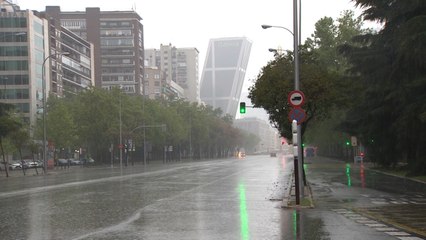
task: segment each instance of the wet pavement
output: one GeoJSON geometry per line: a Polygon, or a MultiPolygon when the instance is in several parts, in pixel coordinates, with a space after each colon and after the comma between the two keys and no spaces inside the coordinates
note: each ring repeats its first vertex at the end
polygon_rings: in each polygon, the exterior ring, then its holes
{"type": "Polygon", "coordinates": [[[271,158],[267,156],[250,156],[243,159],[230,159],[200,162],[167,164],[153,163],[146,167],[138,166],[121,169],[117,168],[74,168],[50,171],[48,175],[24,176],[17,172],[11,178],[0,178],[0,221],[1,239],[291,239],[293,228],[288,222],[295,217],[292,211],[283,211],[280,207],[282,201],[273,201],[283,197],[284,179],[288,179],[291,172],[291,165],[286,165],[286,159],[271,158]]]}
{"type": "MultiPolygon", "coordinates": [[[[315,211],[319,211],[326,215],[331,214],[339,221],[344,221],[352,227],[349,228],[366,227],[362,230],[366,235],[363,239],[377,239],[385,234],[392,237],[392,239],[415,240],[426,238],[426,193],[421,190],[417,191],[401,186],[402,179],[393,177],[370,169],[362,164],[355,164],[326,158],[316,157],[307,159],[305,167],[315,206],[315,211]]],[[[335,231],[331,231],[330,239],[361,239],[360,236],[344,234],[340,235],[335,231]]],[[[332,219],[330,224],[325,221],[325,225],[333,226],[332,219]]]]}
{"type": "Polygon", "coordinates": [[[164,239],[283,239],[381,239],[421,239],[414,232],[397,228],[392,230],[390,225],[374,215],[383,212],[380,208],[405,199],[422,202],[424,195],[412,195],[392,194],[368,188],[356,175],[356,167],[347,165],[337,162],[313,160],[306,167],[307,174],[313,193],[315,208],[283,208],[283,202],[290,189],[293,164],[292,157],[287,155],[275,157],[260,155],[243,158],[194,162],[181,162],[164,164],[153,162],[146,166],[138,165],[125,168],[96,167],[88,168],[73,167],[69,169],[58,169],[51,171],[46,175],[38,175],[13,172],[9,179],[0,174],[0,239],[164,239]],[[377,204],[388,201],[390,204],[377,204]]]}

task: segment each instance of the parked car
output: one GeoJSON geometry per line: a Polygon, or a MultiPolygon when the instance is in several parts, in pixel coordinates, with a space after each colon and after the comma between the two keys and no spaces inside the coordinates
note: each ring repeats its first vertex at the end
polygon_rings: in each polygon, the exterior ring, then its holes
{"type": "Polygon", "coordinates": [[[77,159],[70,159],[70,164],[73,165],[81,165],[83,162],[81,160],[77,159]]]}
{"type": "Polygon", "coordinates": [[[68,160],[66,159],[58,159],[57,162],[57,166],[67,166],[68,164],[68,160]]]}
{"type": "Polygon", "coordinates": [[[18,169],[22,169],[22,165],[19,161],[16,161],[9,163],[9,169],[12,170],[18,169]]]}
{"type": "Polygon", "coordinates": [[[42,163],[38,161],[28,160],[24,160],[25,164],[25,166],[23,167],[29,168],[33,168],[42,167],[43,165],[42,163]]]}
{"type": "Polygon", "coordinates": [[[81,159],[81,163],[84,165],[91,165],[95,163],[95,160],[94,159],[89,157],[90,158],[83,158],[81,159]]]}

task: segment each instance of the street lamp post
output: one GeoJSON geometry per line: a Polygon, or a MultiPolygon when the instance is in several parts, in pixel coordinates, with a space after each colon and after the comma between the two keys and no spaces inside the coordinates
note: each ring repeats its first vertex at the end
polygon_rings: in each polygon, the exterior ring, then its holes
{"type": "Polygon", "coordinates": [[[122,105],[121,94],[121,90],[122,86],[120,84],[119,101],[119,140],[120,152],[119,156],[120,166],[120,170],[122,170],[122,155],[123,149],[122,132],[122,105]]]}
{"type": "MultiPolygon", "coordinates": [[[[285,27],[280,26],[266,25],[261,25],[262,29],[275,28],[280,28],[285,30],[292,34],[294,42],[293,41],[294,50],[293,48],[294,54],[294,90],[300,90],[300,76],[299,71],[300,73],[299,60],[299,27],[298,25],[299,21],[298,17],[299,13],[298,4],[298,0],[293,0],[293,31],[292,31],[285,27]]],[[[303,171],[302,160],[303,156],[301,136],[301,126],[299,123],[297,126],[297,146],[298,150],[297,167],[295,162],[295,166],[297,168],[298,176],[298,183],[299,187],[300,195],[304,197],[304,185],[300,183],[302,183],[303,175],[303,171]]],[[[296,202],[300,202],[297,201],[299,196],[296,196],[296,202]]]]}
{"type": "Polygon", "coordinates": [[[132,133],[136,130],[142,128],[143,128],[143,146],[144,150],[143,151],[144,157],[143,162],[145,166],[147,164],[146,159],[146,128],[161,128],[165,131],[167,131],[167,125],[165,124],[159,124],[147,125],[143,124],[131,130],[130,133],[132,133]]]}
{"type": "Polygon", "coordinates": [[[45,66],[45,62],[46,64],[47,60],[54,56],[70,55],[69,54],[68,52],[58,52],[45,57],[45,58],[42,65],[42,88],[43,96],[42,100],[43,110],[42,116],[43,126],[43,167],[44,173],[47,173],[47,137],[46,118],[46,114],[47,110],[46,105],[47,100],[46,87],[45,66]]]}

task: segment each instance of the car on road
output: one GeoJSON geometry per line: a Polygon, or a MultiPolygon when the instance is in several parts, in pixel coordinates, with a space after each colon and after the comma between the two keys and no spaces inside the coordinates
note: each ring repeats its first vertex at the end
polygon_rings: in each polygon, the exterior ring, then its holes
{"type": "Polygon", "coordinates": [[[316,155],[316,148],[314,147],[309,147],[311,146],[307,147],[306,147],[304,151],[305,151],[305,156],[308,157],[315,157],[316,155]]]}
{"type": "Polygon", "coordinates": [[[68,164],[68,160],[66,159],[58,159],[57,162],[57,166],[67,166],[68,164]]]}
{"type": "Polygon", "coordinates": [[[79,161],[81,161],[81,164],[86,165],[92,165],[96,162],[95,161],[94,159],[89,157],[90,158],[83,158],[79,161]]]}
{"type": "Polygon", "coordinates": [[[70,160],[70,164],[73,165],[81,165],[83,162],[81,160],[77,159],[68,159],[70,160]]]}
{"type": "Polygon", "coordinates": [[[42,162],[38,161],[30,160],[24,160],[24,167],[27,168],[38,168],[43,166],[42,162]]]}
{"type": "Polygon", "coordinates": [[[11,170],[22,169],[22,165],[19,161],[15,161],[10,163],[9,164],[9,169],[11,170]]]}

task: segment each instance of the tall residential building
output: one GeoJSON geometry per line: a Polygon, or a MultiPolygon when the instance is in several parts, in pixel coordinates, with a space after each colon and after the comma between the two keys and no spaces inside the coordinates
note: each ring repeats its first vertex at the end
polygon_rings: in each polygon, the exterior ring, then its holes
{"type": "Polygon", "coordinates": [[[235,118],[239,102],[244,81],[245,74],[250,54],[252,42],[244,37],[236,37],[232,38],[225,38],[211,39],[209,43],[208,49],[201,78],[201,91],[200,93],[201,99],[205,104],[222,109],[224,114],[228,114],[235,118]]]}
{"type": "Polygon", "coordinates": [[[60,53],[65,55],[59,56],[61,55],[52,56],[52,58],[59,57],[61,58],[60,64],[56,66],[50,60],[48,67],[52,69],[52,71],[46,71],[48,75],[52,74],[49,86],[51,93],[60,97],[76,94],[94,85],[94,51],[93,44],[81,38],[71,31],[55,23],[53,19],[48,20],[49,26],[49,44],[50,54],[55,54],[60,53]]]}
{"type": "Polygon", "coordinates": [[[142,18],[134,11],[100,11],[100,8],[86,8],[86,11],[63,12],[62,13],[59,6],[47,6],[45,12],[41,13],[48,19],[54,19],[55,22],[68,29],[90,42],[94,45],[95,86],[106,89],[110,89],[114,87],[121,87],[127,94],[143,95],[144,59],[144,46],[142,18]]]}
{"type": "Polygon", "coordinates": [[[162,98],[163,96],[163,90],[165,86],[166,82],[163,71],[156,67],[145,67],[145,75],[144,79],[145,91],[144,95],[148,96],[151,99],[155,99],[162,98]]]}
{"type": "Polygon", "coordinates": [[[20,10],[19,6],[6,1],[0,1],[0,101],[13,104],[25,122],[33,126],[43,110],[43,87],[47,94],[51,93],[60,97],[68,93],[74,93],[82,90],[92,85],[93,80],[92,73],[92,45],[66,29],[62,28],[57,29],[46,20],[37,16],[30,10],[20,10]],[[66,51],[68,55],[60,55],[66,51]]]}
{"type": "Polygon", "coordinates": [[[178,84],[184,91],[184,96],[188,101],[200,103],[199,88],[199,57],[198,59],[199,51],[195,48],[177,48],[171,45],[164,45],[160,44],[160,49],[145,49],[145,60],[148,66],[156,66],[165,72],[165,76],[168,82],[173,82],[178,84]]]}
{"type": "Polygon", "coordinates": [[[184,98],[184,89],[174,82],[166,79],[164,71],[163,71],[157,67],[151,67],[145,66],[145,75],[144,80],[145,90],[144,95],[149,97],[151,99],[180,99],[184,98]]]}

